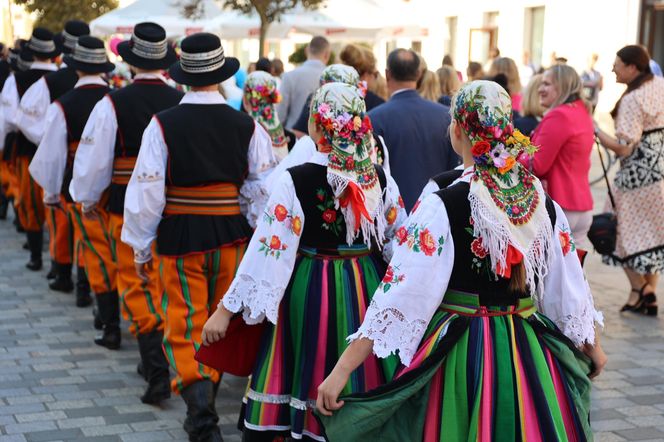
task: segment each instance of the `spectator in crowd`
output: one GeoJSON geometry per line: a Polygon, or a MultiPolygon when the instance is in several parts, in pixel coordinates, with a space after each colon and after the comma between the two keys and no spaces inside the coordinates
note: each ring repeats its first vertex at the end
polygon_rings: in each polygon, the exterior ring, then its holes
{"type": "Polygon", "coordinates": [[[489,72],[493,63],[493,62],[500,58],[500,50],[496,47],[492,47],[489,51],[489,56],[487,62],[485,63],[484,70],[489,72]]]}
{"type": "Polygon", "coordinates": [[[379,71],[374,82],[368,86],[368,90],[372,92],[382,99],[386,101],[388,98],[388,94],[387,83],[385,78],[379,71]]]}
{"type": "Polygon", "coordinates": [[[452,58],[449,54],[447,54],[443,57],[442,66],[448,66],[452,68],[456,73],[459,83],[463,83],[463,77],[462,73],[455,68],[454,65],[452,58]]]}
{"type": "Polygon", "coordinates": [[[267,58],[265,57],[261,57],[255,64],[255,71],[259,71],[266,72],[271,74],[272,70],[273,70],[272,66],[272,62],[267,58]]]}
{"type": "Polygon", "coordinates": [[[420,76],[417,85],[417,90],[420,95],[427,100],[437,102],[441,94],[439,81],[437,75],[433,72],[429,70],[425,60],[421,55],[418,55],[420,59],[420,76]]]}
{"type": "Polygon", "coordinates": [[[656,76],[663,77],[664,75],[660,66],[654,59],[650,59],[649,64],[652,73],[656,76]]]}
{"type": "Polygon", "coordinates": [[[480,63],[474,61],[470,61],[466,70],[468,82],[482,79],[485,77],[485,73],[480,63]]]}
{"type": "Polygon", "coordinates": [[[572,236],[580,249],[587,249],[587,234],[592,222],[593,200],[588,179],[591,163],[591,156],[594,140],[594,130],[590,110],[590,104],[583,98],[583,83],[574,69],[565,65],[555,65],[545,71],[538,89],[541,106],[547,109],[542,120],[532,135],[532,143],[540,148],[533,158],[523,161],[543,183],[547,192],[562,208],[569,222],[572,236]]]}
{"type": "Polygon", "coordinates": [[[448,128],[451,120],[448,108],[437,103],[430,102],[424,99],[417,93],[416,88],[420,73],[420,59],[415,51],[403,49],[397,49],[388,54],[386,74],[388,91],[390,95],[389,101],[369,112],[375,134],[383,137],[390,152],[389,163],[392,175],[399,185],[407,210],[411,209],[424,186],[430,177],[457,166],[459,159],[452,149],[448,133],[448,128]]]}
{"type": "Polygon", "coordinates": [[[539,87],[541,84],[543,76],[542,74],[535,74],[530,80],[523,93],[522,108],[522,116],[514,120],[515,127],[521,131],[525,136],[530,136],[538,125],[541,120],[544,113],[545,109],[540,103],[539,92],[539,87]]]}
{"type": "Polygon", "coordinates": [[[453,67],[445,65],[436,71],[439,82],[441,94],[438,100],[439,103],[449,107],[451,104],[451,100],[453,96],[460,87],[461,83],[459,80],[453,67]]]}
{"type": "Polygon", "coordinates": [[[307,60],[300,66],[292,71],[288,72],[283,75],[280,91],[282,95],[282,100],[277,109],[279,117],[286,129],[291,129],[297,120],[308,96],[318,88],[320,76],[326,66],[331,54],[330,42],[325,37],[319,36],[314,36],[306,49],[307,60]]]}
{"type": "Polygon", "coordinates": [[[600,72],[594,68],[598,60],[598,55],[594,53],[590,56],[588,68],[584,70],[581,76],[583,82],[585,98],[592,104],[592,112],[594,112],[598,102],[599,93],[603,88],[603,78],[600,72]]]}
{"type": "Polygon", "coordinates": [[[281,86],[281,78],[284,72],[284,67],[283,63],[281,59],[276,58],[271,61],[272,65],[272,68],[271,73],[277,83],[277,86],[279,90],[281,86]]]}
{"type": "Polygon", "coordinates": [[[535,68],[531,60],[529,51],[524,51],[522,57],[522,62],[519,68],[519,74],[522,86],[526,86],[529,82],[532,76],[535,75],[535,68]]]}
{"type": "Polygon", "coordinates": [[[611,113],[615,123],[615,138],[596,128],[601,143],[620,157],[620,168],[616,174],[612,187],[618,221],[617,244],[614,253],[603,257],[605,263],[623,267],[632,289],[627,302],[620,311],[629,310],[655,316],[658,311],[655,291],[660,274],[664,268],[664,148],[664,79],[653,75],[651,71],[649,54],[644,47],[632,45],[619,49],[612,70],[616,75],[616,81],[628,86],[611,113]]]}
{"type": "Polygon", "coordinates": [[[367,90],[365,100],[367,112],[386,101],[380,97],[372,91],[373,85],[376,81],[378,73],[376,65],[376,59],[373,53],[370,49],[352,44],[348,44],[343,49],[339,55],[341,62],[346,65],[353,67],[358,72],[361,81],[366,82],[367,90]]]}
{"type": "Polygon", "coordinates": [[[512,99],[512,110],[516,112],[521,112],[521,101],[522,97],[521,92],[522,87],[518,68],[514,60],[508,57],[502,57],[494,60],[488,74],[490,77],[494,77],[499,74],[503,74],[507,77],[508,83],[508,87],[506,88],[512,99]]]}

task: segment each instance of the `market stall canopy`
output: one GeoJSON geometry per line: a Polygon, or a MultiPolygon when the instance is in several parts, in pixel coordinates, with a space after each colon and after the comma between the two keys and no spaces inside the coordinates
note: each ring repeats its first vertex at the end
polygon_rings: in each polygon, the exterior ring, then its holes
{"type": "MultiPolygon", "coordinates": [[[[295,9],[290,13],[284,14],[278,22],[272,23],[268,29],[267,37],[271,39],[286,38],[291,31],[314,35],[323,35],[333,39],[367,39],[413,37],[423,37],[428,35],[428,29],[418,24],[412,6],[397,0],[378,1],[372,0],[328,0],[322,8],[312,11],[307,11],[300,8],[295,9]]],[[[256,14],[245,15],[233,10],[224,10],[221,14],[211,20],[205,31],[217,33],[224,39],[258,38],[260,29],[260,20],[256,14]]]]}
{"type": "Polygon", "coordinates": [[[185,36],[196,32],[200,32],[210,27],[212,20],[223,12],[214,0],[203,0],[195,16],[191,18],[184,18],[179,0],[138,0],[123,8],[116,9],[93,20],[90,25],[92,35],[105,36],[115,34],[130,34],[135,24],[146,21],[156,22],[164,27],[169,38],[185,36]]]}

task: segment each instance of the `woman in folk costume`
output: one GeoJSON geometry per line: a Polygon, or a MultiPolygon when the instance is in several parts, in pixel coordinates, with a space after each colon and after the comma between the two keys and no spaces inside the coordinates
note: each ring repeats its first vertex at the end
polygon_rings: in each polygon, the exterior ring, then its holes
{"type": "Polygon", "coordinates": [[[276,111],[275,105],[281,101],[281,96],[277,88],[277,83],[273,76],[266,72],[260,71],[255,71],[248,75],[244,86],[243,97],[243,105],[247,112],[252,118],[263,126],[270,136],[272,140],[275,157],[280,161],[288,154],[288,140],[285,133],[276,111]]]}
{"type": "MultiPolygon", "coordinates": [[[[246,323],[270,322],[265,331],[243,408],[245,441],[270,441],[278,435],[308,440],[323,440],[322,433],[312,414],[317,388],[347,344],[344,337],[356,331],[374,292],[385,272],[385,263],[378,249],[391,238],[406,215],[396,183],[369,160],[368,149],[371,128],[360,89],[345,84],[329,83],[320,88],[313,97],[310,131],[316,141],[318,151],[308,162],[290,169],[278,181],[234,280],[215,313],[204,326],[203,343],[211,343],[224,336],[232,313],[243,311],[246,323]]],[[[346,393],[360,392],[376,387],[391,378],[397,360],[380,362],[375,358],[368,358],[343,388],[346,393]]]]}
{"type": "Polygon", "coordinates": [[[396,234],[396,244],[386,279],[376,292],[359,331],[348,338],[352,341],[328,377],[319,388],[317,407],[329,441],[389,440],[410,441],[501,441],[592,440],[589,422],[590,377],[597,375],[607,361],[595,332],[595,322],[601,322],[579,262],[564,213],[543,191],[541,183],[515,160],[519,155],[535,151],[527,138],[512,128],[510,96],[494,82],[476,81],[463,86],[453,101],[452,144],[468,168],[452,185],[426,197],[396,234]],[[371,392],[338,399],[348,378],[373,351],[380,358],[398,352],[402,365],[391,382],[371,392]]]}

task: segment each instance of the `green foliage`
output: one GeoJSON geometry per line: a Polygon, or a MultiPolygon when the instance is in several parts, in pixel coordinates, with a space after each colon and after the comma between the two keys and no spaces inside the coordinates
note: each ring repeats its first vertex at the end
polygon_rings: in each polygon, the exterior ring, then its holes
{"type": "Polygon", "coordinates": [[[63,29],[65,22],[71,19],[79,19],[87,22],[118,7],[118,0],[13,0],[15,4],[23,5],[28,12],[36,13],[37,17],[35,26],[45,27],[55,33],[59,32],[63,29]]]}
{"type": "Polygon", "coordinates": [[[246,14],[250,14],[254,9],[261,19],[265,19],[266,23],[272,23],[276,21],[285,13],[293,9],[299,5],[306,9],[313,10],[319,8],[325,0],[222,0],[225,7],[240,11],[246,14]]]}

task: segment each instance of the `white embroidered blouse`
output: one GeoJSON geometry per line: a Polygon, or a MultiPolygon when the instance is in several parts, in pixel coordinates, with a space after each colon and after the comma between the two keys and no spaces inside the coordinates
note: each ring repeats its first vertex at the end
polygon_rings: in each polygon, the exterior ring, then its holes
{"type": "MultiPolygon", "coordinates": [[[[291,278],[296,259],[302,231],[306,222],[301,204],[297,197],[290,173],[283,173],[278,180],[271,194],[266,208],[263,214],[258,220],[257,228],[250,242],[234,279],[222,300],[224,307],[233,312],[242,311],[245,321],[250,324],[262,322],[265,318],[274,324],[277,324],[279,305],[291,278]]],[[[407,215],[396,183],[390,176],[386,176],[387,182],[385,193],[384,215],[386,228],[385,237],[390,240],[407,215]]],[[[328,154],[317,152],[307,162],[327,166],[328,162],[328,154]]],[[[384,247],[383,253],[387,262],[391,255],[390,247],[384,247]]]]}
{"type": "MultiPolygon", "coordinates": [[[[409,365],[433,315],[443,300],[452,272],[454,261],[454,239],[451,234],[447,210],[442,200],[436,195],[427,195],[406,221],[404,227],[408,234],[394,245],[394,252],[388,272],[392,274],[390,290],[384,291],[386,282],[381,283],[374,296],[361,326],[357,332],[348,338],[352,341],[363,337],[373,340],[373,352],[379,357],[386,357],[397,351],[403,365],[409,365]],[[428,239],[424,245],[421,235],[413,235],[412,231],[425,232],[428,239]]],[[[556,204],[556,222],[553,234],[561,240],[560,247],[554,247],[548,272],[543,282],[543,292],[540,296],[538,310],[552,320],[576,345],[595,342],[595,322],[602,323],[602,316],[595,309],[591,293],[569,235],[570,229],[566,218],[561,208],[556,204]]],[[[458,180],[469,181],[471,175],[466,175],[458,180]]]]}

